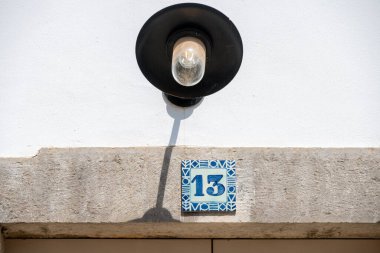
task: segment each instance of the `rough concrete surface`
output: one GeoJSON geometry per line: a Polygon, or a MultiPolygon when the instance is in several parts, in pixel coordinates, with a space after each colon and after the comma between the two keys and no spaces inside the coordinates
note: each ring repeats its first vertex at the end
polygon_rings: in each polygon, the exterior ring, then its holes
{"type": "Polygon", "coordinates": [[[147,148],[83,148],[43,149],[33,158],[0,158],[0,223],[5,227],[5,237],[107,237],[111,238],[171,237],[264,238],[380,238],[380,148],[351,148],[343,149],[321,148],[209,148],[171,147],[151,147],[147,148]],[[181,214],[180,162],[184,159],[235,159],[237,163],[237,212],[228,214],[181,214]]]}

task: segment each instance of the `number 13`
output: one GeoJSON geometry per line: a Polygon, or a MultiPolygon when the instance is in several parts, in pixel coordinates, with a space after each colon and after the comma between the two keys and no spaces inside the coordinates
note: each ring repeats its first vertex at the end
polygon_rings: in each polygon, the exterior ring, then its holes
{"type": "MultiPolygon", "coordinates": [[[[225,191],[225,189],[224,185],[219,183],[219,182],[223,177],[223,175],[208,175],[207,177],[207,181],[209,184],[213,182],[212,186],[207,188],[206,191],[207,194],[213,196],[218,196],[222,195],[225,191]],[[215,193],[215,191],[214,187],[217,186],[217,190],[215,193]]],[[[192,179],[191,183],[195,182],[196,186],[196,191],[195,196],[204,196],[203,189],[203,176],[201,175],[197,175],[192,179]]]]}

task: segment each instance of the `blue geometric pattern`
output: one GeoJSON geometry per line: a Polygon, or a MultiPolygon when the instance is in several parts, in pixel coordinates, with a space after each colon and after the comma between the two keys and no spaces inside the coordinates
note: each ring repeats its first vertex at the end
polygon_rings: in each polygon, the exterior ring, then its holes
{"type": "Polygon", "coordinates": [[[235,160],[183,160],[181,168],[182,183],[182,212],[208,212],[212,211],[217,212],[230,212],[236,211],[236,172],[235,167],[236,163],[235,160]],[[225,169],[226,181],[225,190],[227,199],[224,201],[213,201],[213,200],[202,202],[191,202],[191,180],[195,181],[191,177],[191,171],[199,170],[201,169],[225,169]]]}

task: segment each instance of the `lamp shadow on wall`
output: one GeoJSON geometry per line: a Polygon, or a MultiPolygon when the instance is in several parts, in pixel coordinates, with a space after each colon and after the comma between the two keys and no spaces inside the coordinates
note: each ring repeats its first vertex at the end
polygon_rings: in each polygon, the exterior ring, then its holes
{"type": "Polygon", "coordinates": [[[163,98],[166,104],[166,108],[168,115],[174,119],[173,124],[168,144],[165,149],[162,165],[159,182],[155,207],[148,210],[141,218],[130,221],[133,222],[179,222],[179,220],[173,218],[169,210],[163,207],[163,203],[164,199],[167,180],[173,149],[177,142],[181,121],[191,116],[193,112],[203,101],[203,100],[194,106],[185,108],[176,106],[166,99],[166,97],[163,93],[163,98]]]}

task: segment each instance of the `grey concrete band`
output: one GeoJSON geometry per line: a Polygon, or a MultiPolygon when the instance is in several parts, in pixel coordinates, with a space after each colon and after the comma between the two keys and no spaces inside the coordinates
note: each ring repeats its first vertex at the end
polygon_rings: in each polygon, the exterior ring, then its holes
{"type": "Polygon", "coordinates": [[[380,149],[374,148],[321,149],[285,148],[218,148],[153,147],[149,148],[93,148],[43,149],[33,158],[0,158],[0,223],[5,229],[5,236],[13,238],[44,237],[66,238],[76,237],[139,238],[150,237],[213,238],[380,238],[380,149]],[[235,159],[237,163],[237,212],[232,214],[182,214],[180,210],[180,163],[181,159],[235,159]]]}

